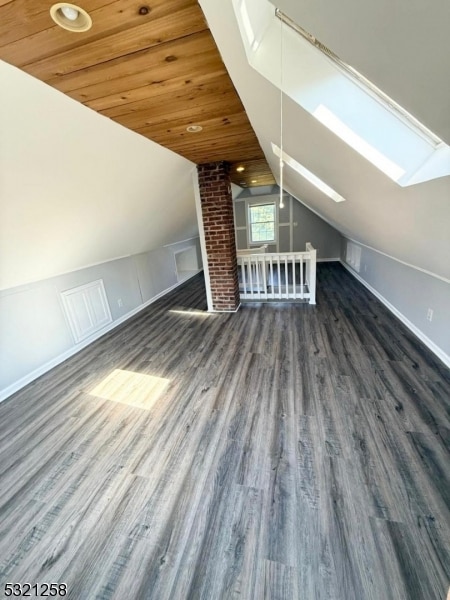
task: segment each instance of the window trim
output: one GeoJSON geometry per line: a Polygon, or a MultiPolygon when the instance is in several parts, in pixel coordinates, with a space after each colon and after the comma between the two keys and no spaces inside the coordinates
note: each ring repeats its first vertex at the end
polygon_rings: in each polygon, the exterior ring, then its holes
{"type": "Polygon", "coordinates": [[[247,225],[247,230],[248,246],[260,246],[263,244],[267,244],[274,245],[278,244],[278,207],[277,203],[275,199],[262,199],[256,200],[248,199],[246,203],[247,225]],[[266,205],[274,205],[274,238],[270,240],[252,241],[251,218],[251,208],[257,206],[263,206],[266,205]]]}

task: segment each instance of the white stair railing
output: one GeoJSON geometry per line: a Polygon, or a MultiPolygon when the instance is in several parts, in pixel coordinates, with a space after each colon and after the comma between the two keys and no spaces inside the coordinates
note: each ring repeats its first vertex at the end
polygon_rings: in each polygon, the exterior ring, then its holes
{"type": "Polygon", "coordinates": [[[247,250],[241,250],[237,252],[240,293],[241,300],[308,300],[310,304],[315,304],[316,272],[316,251],[310,243],[307,243],[305,252],[267,253],[265,245],[259,248],[247,250]]]}

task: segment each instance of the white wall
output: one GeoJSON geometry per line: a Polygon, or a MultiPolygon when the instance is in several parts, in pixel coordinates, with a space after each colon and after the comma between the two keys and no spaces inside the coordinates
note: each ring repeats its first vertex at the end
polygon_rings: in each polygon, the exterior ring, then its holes
{"type": "MultiPolygon", "coordinates": [[[[450,283],[413,267],[407,265],[364,246],[359,245],[361,249],[361,259],[358,273],[354,274],[369,286],[371,290],[381,299],[390,304],[389,308],[411,328],[441,359],[446,365],[450,367],[450,283]],[[431,322],[427,317],[430,308],[433,312],[431,322]]],[[[346,245],[348,240],[343,238],[341,261],[346,265],[346,245]]]]}
{"type": "Polygon", "coordinates": [[[317,251],[317,258],[320,260],[334,259],[338,258],[340,254],[339,250],[341,243],[341,236],[339,232],[297,200],[293,198],[293,220],[297,225],[293,230],[295,248],[304,249],[307,242],[311,242],[313,246],[317,251]]]}
{"type": "Polygon", "coordinates": [[[197,237],[145,253],[107,262],[32,283],[0,291],[0,400],[8,396],[125,320],[158,297],[178,284],[175,262],[175,253],[186,248],[193,248],[197,256],[197,268],[201,269],[201,260],[199,238],[197,237]],[[99,280],[103,282],[113,322],[81,342],[75,342],[61,298],[62,292],[99,280]]]}
{"type": "Polygon", "coordinates": [[[0,258],[0,290],[46,278],[107,260],[148,251],[198,234],[191,174],[194,165],[189,161],[102,116],[17,69],[0,61],[0,258]]]}

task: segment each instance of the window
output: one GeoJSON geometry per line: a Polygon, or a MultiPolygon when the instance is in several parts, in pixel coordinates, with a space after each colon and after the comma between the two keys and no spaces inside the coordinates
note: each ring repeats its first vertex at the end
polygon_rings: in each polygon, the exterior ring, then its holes
{"type": "Polygon", "coordinates": [[[250,243],[269,242],[275,241],[275,203],[268,203],[249,206],[249,219],[250,239],[250,243]]]}

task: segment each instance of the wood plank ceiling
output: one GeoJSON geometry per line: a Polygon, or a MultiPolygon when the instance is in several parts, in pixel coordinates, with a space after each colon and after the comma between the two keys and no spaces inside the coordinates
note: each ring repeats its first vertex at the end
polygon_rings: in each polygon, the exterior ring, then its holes
{"type": "Polygon", "coordinates": [[[232,181],[247,186],[273,184],[274,179],[237,93],[226,70],[197,0],[148,0],[144,3],[131,0],[80,0],[80,6],[90,14],[93,24],[89,31],[82,33],[70,32],[56,25],[50,17],[51,0],[0,0],[0,58],[19,68],[128,128],[174,151],[196,163],[224,160],[232,162],[232,181]],[[191,134],[185,129],[190,125],[200,125],[204,130],[191,134]],[[246,168],[242,173],[235,170],[240,164],[246,168]]]}

